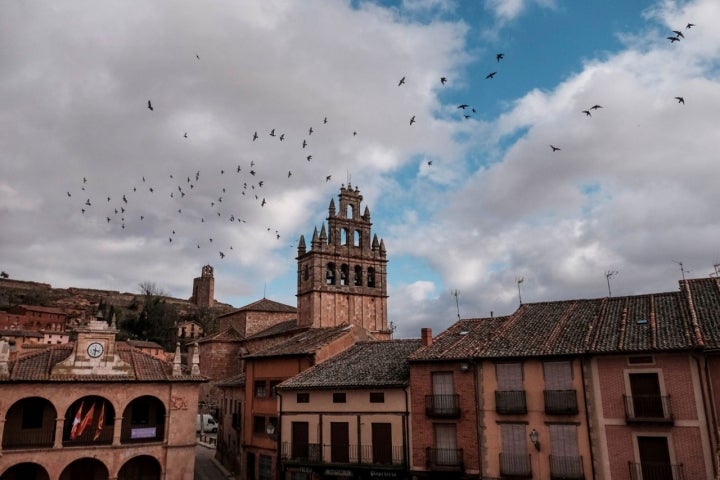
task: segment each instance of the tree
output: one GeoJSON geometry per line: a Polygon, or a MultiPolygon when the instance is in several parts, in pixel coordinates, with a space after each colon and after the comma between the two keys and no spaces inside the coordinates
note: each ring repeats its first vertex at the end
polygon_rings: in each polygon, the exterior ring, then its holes
{"type": "Polygon", "coordinates": [[[9,274],[7,272],[3,271],[1,271],[0,274],[0,278],[6,279],[9,278],[9,274]]]}

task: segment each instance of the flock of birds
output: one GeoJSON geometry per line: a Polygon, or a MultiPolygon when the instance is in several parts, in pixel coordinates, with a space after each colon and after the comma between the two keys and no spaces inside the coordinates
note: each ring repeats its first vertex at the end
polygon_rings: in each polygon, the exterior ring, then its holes
{"type": "MultiPolygon", "coordinates": [[[[200,224],[202,232],[214,232],[211,223],[219,221],[241,225],[248,223],[247,211],[237,203],[237,193],[255,203],[256,208],[264,208],[268,201],[263,188],[266,182],[259,174],[260,169],[253,160],[248,164],[220,170],[214,174],[197,170],[182,174],[170,173],[164,181],[155,178],[152,182],[144,176],[140,176],[134,185],[126,187],[122,193],[112,195],[106,191],[100,192],[94,190],[87,178],[83,176],[79,192],[66,191],[67,198],[81,198],[80,212],[85,216],[103,219],[105,223],[123,231],[143,222],[167,220],[167,244],[178,244],[178,237],[189,240],[184,223],[176,221],[178,217],[200,224]],[[156,209],[146,207],[158,204],[157,196],[165,196],[175,203],[172,216],[158,213],[156,209]]],[[[201,239],[194,238],[192,242],[197,249],[210,247],[217,250],[220,259],[224,259],[234,247],[227,242],[221,246],[210,233],[201,239]]],[[[303,152],[303,158],[307,163],[313,160],[308,141],[317,130],[311,125],[301,140],[293,140],[303,152]]],[[[273,127],[265,134],[254,131],[251,136],[251,142],[262,141],[266,136],[281,142],[291,141],[285,133],[273,127]]],[[[462,103],[456,106],[464,119],[469,119],[478,111],[468,103],[462,103]]],[[[604,106],[595,104],[579,112],[589,118],[604,106]]],[[[681,30],[674,30],[672,36],[666,37],[672,44],[686,38],[681,30]]],[[[272,226],[262,226],[276,241],[281,239],[280,231],[272,226]]],[[[499,73],[495,70],[487,73],[484,78],[491,81],[499,73]]],[[[505,53],[496,53],[495,60],[498,64],[505,59],[505,53]]],[[[397,88],[406,85],[407,79],[405,75],[397,82],[397,88]]],[[[150,98],[147,103],[148,112],[155,112],[155,107],[150,98]]],[[[408,125],[413,126],[417,121],[416,115],[411,115],[408,125]]],[[[684,96],[676,96],[675,100],[682,105],[686,102],[684,96]]],[[[328,118],[324,116],[318,130],[328,124],[328,118]]],[[[449,79],[443,75],[440,79],[441,86],[445,86],[449,79]]],[[[550,144],[552,152],[560,151],[561,147],[550,144]]],[[[333,174],[325,174],[324,181],[330,182],[333,174]]],[[[288,180],[294,175],[291,168],[287,173],[288,180]]],[[[691,29],[696,24],[688,23],[685,30],[691,29]]],[[[188,132],[184,132],[181,137],[188,140],[188,132]]],[[[352,137],[357,136],[357,131],[352,131],[352,137]]],[[[427,160],[428,166],[432,166],[432,160],[427,160]]]]}

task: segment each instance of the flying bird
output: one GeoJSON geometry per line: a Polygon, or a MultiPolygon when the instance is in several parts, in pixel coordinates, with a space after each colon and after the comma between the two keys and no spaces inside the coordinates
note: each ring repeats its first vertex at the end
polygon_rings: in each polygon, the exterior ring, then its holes
{"type": "Polygon", "coordinates": [[[502,53],[498,53],[497,55],[496,53],[496,58],[497,62],[498,62],[503,59],[504,59],[504,54],[502,53]]]}
{"type": "Polygon", "coordinates": [[[68,197],[71,197],[71,193],[70,192],[66,192],[68,197]]]}
{"type": "Polygon", "coordinates": [[[489,79],[495,78],[493,77],[495,76],[497,72],[492,72],[490,73],[484,78],[489,79]]]}
{"type": "Polygon", "coordinates": [[[264,207],[265,203],[266,205],[266,200],[264,197],[261,202],[261,207],[264,207]]]}
{"type": "Polygon", "coordinates": [[[285,137],[285,134],[284,133],[280,135],[279,138],[280,141],[283,141],[285,137]]]}
{"type": "Polygon", "coordinates": [[[672,43],[680,40],[679,37],[673,36],[668,36],[670,37],[665,37],[672,43]]]}
{"type": "Polygon", "coordinates": [[[149,110],[153,111],[154,109],[151,103],[151,100],[148,100],[147,107],[149,110]]]}
{"type": "Polygon", "coordinates": [[[328,120],[327,121],[327,117],[324,117],[323,122],[323,124],[327,124],[328,120]]]}
{"type": "Polygon", "coordinates": [[[432,166],[432,160],[428,160],[430,161],[427,161],[427,165],[430,166],[432,166]]]}
{"type": "Polygon", "coordinates": [[[551,148],[553,152],[561,150],[560,148],[553,145],[550,145],[550,149],[551,148]]]}
{"type": "Polygon", "coordinates": [[[440,80],[442,85],[443,85],[447,82],[447,78],[445,77],[441,77],[440,80]]]}
{"type": "Polygon", "coordinates": [[[684,34],[681,31],[675,30],[672,32],[675,33],[677,37],[681,37],[684,38],[684,34]]]}
{"type": "Polygon", "coordinates": [[[679,102],[677,103],[685,104],[684,97],[675,97],[675,99],[679,102]]]}
{"type": "Polygon", "coordinates": [[[312,135],[313,131],[314,131],[312,127],[310,127],[308,133],[310,135],[312,135]]]}
{"type": "Polygon", "coordinates": [[[253,137],[253,141],[254,141],[258,138],[259,138],[257,133],[255,130],[253,137]]]}
{"type": "Polygon", "coordinates": [[[302,148],[306,148],[307,144],[306,140],[304,139],[302,143],[302,148]]]}
{"type": "Polygon", "coordinates": [[[405,77],[403,76],[400,80],[398,84],[398,86],[400,86],[404,84],[405,84],[405,77]]]}
{"type": "Polygon", "coordinates": [[[308,155],[306,158],[308,162],[312,159],[312,155],[308,155]]]}
{"type": "Polygon", "coordinates": [[[589,108],[592,110],[596,110],[602,108],[604,108],[600,105],[596,104],[589,108]]]}
{"type": "Polygon", "coordinates": [[[689,29],[695,26],[696,25],[692,23],[688,23],[686,26],[686,29],[689,29]]]}
{"type": "Polygon", "coordinates": [[[411,125],[415,123],[415,116],[412,116],[409,123],[411,125]]]}
{"type": "Polygon", "coordinates": [[[586,116],[591,116],[591,112],[588,110],[584,110],[581,112],[586,114],[586,116]]]}
{"type": "Polygon", "coordinates": [[[462,105],[458,105],[457,109],[463,109],[463,110],[467,108],[470,105],[466,104],[460,104],[462,105]]]}
{"type": "Polygon", "coordinates": [[[292,172],[290,171],[288,171],[288,177],[289,179],[292,175],[292,172]]]}
{"type": "Polygon", "coordinates": [[[329,182],[331,179],[331,175],[327,175],[329,176],[326,176],[326,182],[329,182]]]}
{"type": "Polygon", "coordinates": [[[184,138],[188,138],[188,135],[186,131],[184,134],[184,138]]]}
{"type": "Polygon", "coordinates": [[[274,128],[270,131],[269,135],[274,137],[276,134],[275,135],[275,130],[274,128]]]}

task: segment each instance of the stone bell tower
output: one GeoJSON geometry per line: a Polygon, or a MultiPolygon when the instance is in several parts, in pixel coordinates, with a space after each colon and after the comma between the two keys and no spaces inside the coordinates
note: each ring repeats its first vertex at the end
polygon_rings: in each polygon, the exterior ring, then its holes
{"type": "Polygon", "coordinates": [[[200,307],[212,307],[214,304],[214,280],[213,267],[210,265],[206,265],[202,267],[201,276],[194,279],[193,282],[193,292],[189,301],[194,304],[200,307]]]}
{"type": "Polygon", "coordinates": [[[304,236],[299,239],[297,260],[298,264],[297,298],[298,324],[319,327],[335,326],[345,323],[359,325],[371,332],[376,339],[389,339],[392,333],[387,324],[387,258],[384,242],[371,233],[370,213],[367,205],[361,214],[362,195],[348,183],[347,189],[343,184],[339,196],[339,210],[336,211],[334,199],[330,201],[327,227],[323,224],[319,233],[316,227],[308,251],[304,236]]]}

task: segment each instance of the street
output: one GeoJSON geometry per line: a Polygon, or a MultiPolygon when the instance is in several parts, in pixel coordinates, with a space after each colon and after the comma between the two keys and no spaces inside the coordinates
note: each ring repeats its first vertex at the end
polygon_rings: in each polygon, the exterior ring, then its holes
{"type": "Polygon", "coordinates": [[[216,452],[214,447],[211,448],[202,443],[198,443],[195,452],[195,469],[194,480],[225,480],[233,477],[229,477],[224,473],[213,459],[216,452]]]}

